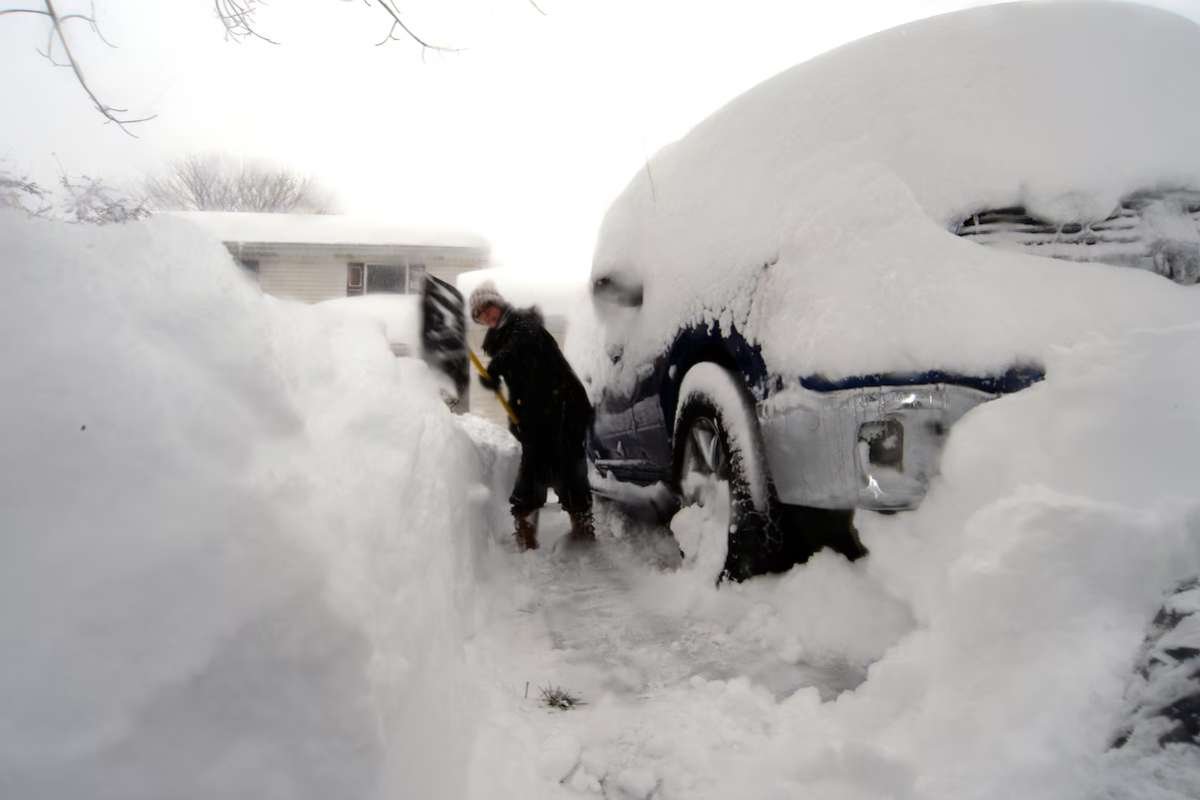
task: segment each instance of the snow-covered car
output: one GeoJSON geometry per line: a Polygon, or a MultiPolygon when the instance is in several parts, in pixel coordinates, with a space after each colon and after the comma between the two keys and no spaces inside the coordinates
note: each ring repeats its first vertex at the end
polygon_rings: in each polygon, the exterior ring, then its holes
{"type": "Polygon", "coordinates": [[[1038,4],[975,9],[903,26],[837,49],[774,77],[728,104],[650,160],[607,211],[596,248],[590,280],[602,343],[586,369],[597,412],[589,446],[596,490],[626,503],[652,498],[660,511],[704,501],[706,483],[729,482],[730,520],[725,572],[736,578],[786,565],[831,532],[780,523],[781,518],[811,520],[802,509],[898,511],[921,503],[953,425],[977,405],[1036,385],[1049,348],[1142,327],[1195,319],[1200,275],[1200,106],[1193,101],[1200,71],[1200,28],[1170,13],[1126,4],[1094,3],[1061,8],[1038,4]]]}
{"type": "Polygon", "coordinates": [[[422,359],[446,378],[442,393],[445,401],[453,408],[466,408],[469,388],[469,368],[467,352],[465,314],[462,295],[456,288],[437,278],[427,275],[423,281],[421,295],[378,293],[327,300],[319,304],[322,308],[336,313],[365,318],[379,324],[390,349],[396,356],[422,359]]]}

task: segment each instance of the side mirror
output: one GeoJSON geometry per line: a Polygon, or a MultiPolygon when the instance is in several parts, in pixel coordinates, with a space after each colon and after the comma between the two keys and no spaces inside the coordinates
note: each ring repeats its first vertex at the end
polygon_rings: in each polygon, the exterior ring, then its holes
{"type": "Polygon", "coordinates": [[[607,275],[596,279],[592,285],[592,294],[595,301],[626,307],[640,307],[643,302],[643,289],[642,285],[614,275],[607,275]]]}

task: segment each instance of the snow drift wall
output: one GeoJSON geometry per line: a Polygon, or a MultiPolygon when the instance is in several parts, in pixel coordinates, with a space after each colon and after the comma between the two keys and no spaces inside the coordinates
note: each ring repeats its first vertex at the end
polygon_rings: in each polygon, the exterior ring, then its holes
{"type": "Polygon", "coordinates": [[[456,666],[474,601],[472,576],[488,513],[486,492],[462,493],[488,478],[474,448],[441,403],[423,362],[393,357],[377,327],[265,297],[239,273],[219,243],[177,219],[95,229],[34,220],[0,212],[0,238],[8,284],[0,326],[4,447],[0,449],[0,741],[0,795],[27,798],[257,797],[264,798],[448,797],[461,793],[458,765],[470,747],[465,681],[456,666]]]}

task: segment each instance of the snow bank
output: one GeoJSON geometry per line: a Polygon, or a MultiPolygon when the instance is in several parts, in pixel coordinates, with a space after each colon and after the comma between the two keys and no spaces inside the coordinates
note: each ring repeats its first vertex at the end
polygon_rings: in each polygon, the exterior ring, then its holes
{"type": "MultiPolygon", "coordinates": [[[[1191,449],[1200,445],[1200,425],[1192,411],[1200,401],[1200,382],[1189,365],[1200,342],[1200,325],[1109,339],[1053,352],[1045,384],[969,414],[951,436],[940,478],[919,512],[888,519],[870,517],[863,527],[876,575],[895,593],[910,600],[920,628],[872,668],[867,684],[832,712],[840,728],[854,738],[865,734],[890,757],[915,762],[921,795],[971,797],[1159,796],[1161,778],[1111,768],[1106,750],[1120,721],[1122,696],[1148,625],[1165,593],[1200,570],[1200,509],[1195,500],[1191,449]]],[[[1193,748],[1181,758],[1186,772],[1200,776],[1200,753],[1193,748]]]]}
{"type": "Polygon", "coordinates": [[[485,484],[474,487],[470,490],[471,498],[480,504],[488,518],[488,529],[493,532],[494,540],[508,542],[512,530],[513,522],[508,502],[508,498],[515,484],[521,456],[521,446],[515,437],[505,428],[475,414],[470,413],[454,416],[455,423],[468,435],[475,446],[482,472],[488,479],[485,484]]]}
{"type": "Polygon", "coordinates": [[[1044,360],[1050,346],[1155,325],[1200,319],[1200,295],[1141,271],[1092,263],[1067,263],[983,247],[954,237],[948,229],[974,211],[1021,204],[1052,220],[1104,218],[1129,191],[1200,184],[1200,113],[1189,76],[1200,74],[1200,27],[1166,12],[1122,3],[1037,3],[975,9],[913,23],[837,49],[769,80],[727,105],[641,169],[608,212],[596,247],[592,278],[613,275],[644,282],[644,304],[637,314],[605,327],[613,345],[624,345],[625,358],[613,368],[599,352],[585,371],[631,383],[640,364],[664,351],[681,324],[717,321],[761,344],[768,364],[789,378],[818,373],[834,378],[880,371],[1001,371],[1019,360],[1044,360]]]}
{"type": "Polygon", "coordinates": [[[395,358],[371,323],[340,319],[264,296],[243,278],[219,243],[176,219],[94,229],[32,220],[0,212],[0,235],[9,285],[0,319],[0,362],[7,381],[0,408],[7,431],[0,457],[0,653],[0,778],[5,796],[33,798],[259,797],[263,798],[452,797],[463,791],[458,765],[471,747],[470,698],[458,651],[473,619],[473,571],[488,512],[487,465],[438,399],[434,382],[422,361],[395,358]]]}

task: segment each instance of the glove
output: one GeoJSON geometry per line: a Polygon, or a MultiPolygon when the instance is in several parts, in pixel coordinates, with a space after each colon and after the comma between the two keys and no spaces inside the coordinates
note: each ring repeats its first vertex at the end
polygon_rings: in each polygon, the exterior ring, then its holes
{"type": "Polygon", "coordinates": [[[480,374],[478,377],[480,385],[490,391],[496,391],[499,389],[500,383],[499,379],[490,375],[480,374]]]}

